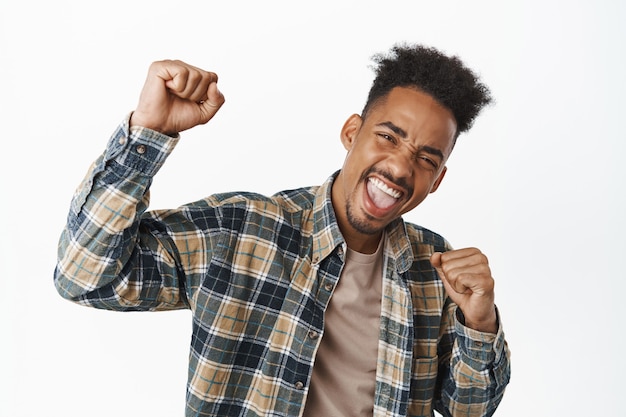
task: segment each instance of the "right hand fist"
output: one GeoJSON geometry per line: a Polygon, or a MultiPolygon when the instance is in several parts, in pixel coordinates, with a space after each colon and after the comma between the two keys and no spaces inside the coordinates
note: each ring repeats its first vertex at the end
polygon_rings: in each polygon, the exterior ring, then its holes
{"type": "Polygon", "coordinates": [[[205,71],[180,61],[165,60],[152,63],[137,106],[131,117],[130,126],[142,126],[172,136],[198,125],[207,123],[214,116],[225,101],[224,97],[217,87],[217,74],[205,71]]]}

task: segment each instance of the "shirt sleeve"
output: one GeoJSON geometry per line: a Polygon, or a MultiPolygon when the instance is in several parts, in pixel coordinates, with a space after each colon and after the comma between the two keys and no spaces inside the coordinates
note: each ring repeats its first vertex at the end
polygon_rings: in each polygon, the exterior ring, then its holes
{"type": "Polygon", "coordinates": [[[500,320],[500,315],[496,308],[498,320],[498,330],[496,334],[480,332],[465,326],[462,313],[455,304],[450,302],[445,312],[442,329],[453,330],[444,335],[440,344],[440,371],[439,376],[440,396],[436,401],[436,408],[443,416],[454,416],[461,415],[475,417],[489,416],[493,415],[503,396],[505,388],[510,378],[510,355],[500,320]]]}
{"type": "Polygon", "coordinates": [[[54,274],[55,286],[60,295],[72,301],[98,308],[117,310],[159,310],[185,308],[188,304],[184,288],[184,273],[181,269],[175,246],[162,226],[145,215],[149,199],[149,187],[154,176],[161,167],[179,140],[148,129],[137,127],[129,128],[129,115],[111,136],[104,153],[94,162],[73,196],[65,227],[61,234],[58,246],[58,259],[54,274]]]}

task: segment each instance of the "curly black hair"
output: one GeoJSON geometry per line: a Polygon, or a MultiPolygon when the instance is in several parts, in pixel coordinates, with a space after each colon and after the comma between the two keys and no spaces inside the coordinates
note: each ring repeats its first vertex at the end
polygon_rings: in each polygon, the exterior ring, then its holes
{"type": "Polygon", "coordinates": [[[430,95],[442,105],[451,111],[457,122],[456,138],[461,133],[470,129],[476,117],[483,107],[492,102],[491,94],[487,86],[480,82],[479,77],[463,64],[457,56],[447,56],[435,48],[419,45],[395,44],[387,54],[380,53],[373,56],[372,60],[378,65],[374,68],[376,76],[369,93],[362,115],[364,119],[369,111],[395,87],[405,87],[414,88],[430,95]]]}

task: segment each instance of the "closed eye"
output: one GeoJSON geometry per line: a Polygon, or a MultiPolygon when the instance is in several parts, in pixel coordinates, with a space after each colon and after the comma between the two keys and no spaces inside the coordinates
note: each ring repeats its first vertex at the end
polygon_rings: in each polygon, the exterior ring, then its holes
{"type": "Polygon", "coordinates": [[[438,163],[434,160],[426,156],[419,156],[418,158],[419,162],[427,165],[427,167],[434,168],[438,168],[438,163]]]}
{"type": "Polygon", "coordinates": [[[395,144],[397,142],[395,137],[389,134],[385,133],[377,133],[378,136],[383,139],[391,142],[395,144]]]}
{"type": "Polygon", "coordinates": [[[426,167],[432,169],[439,169],[440,165],[444,161],[444,157],[443,152],[438,149],[434,148],[430,146],[421,146],[418,150],[415,155],[417,160],[426,167]]]}

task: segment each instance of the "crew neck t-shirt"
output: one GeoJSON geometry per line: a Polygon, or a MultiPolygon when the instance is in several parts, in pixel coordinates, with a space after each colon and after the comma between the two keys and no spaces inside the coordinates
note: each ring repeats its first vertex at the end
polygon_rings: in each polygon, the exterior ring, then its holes
{"type": "Polygon", "coordinates": [[[382,290],[383,238],[374,254],[364,254],[347,249],[344,268],[325,314],[325,330],[315,360],[310,388],[304,413],[304,417],[322,417],[372,416],[373,412],[380,320],[382,290]]]}

